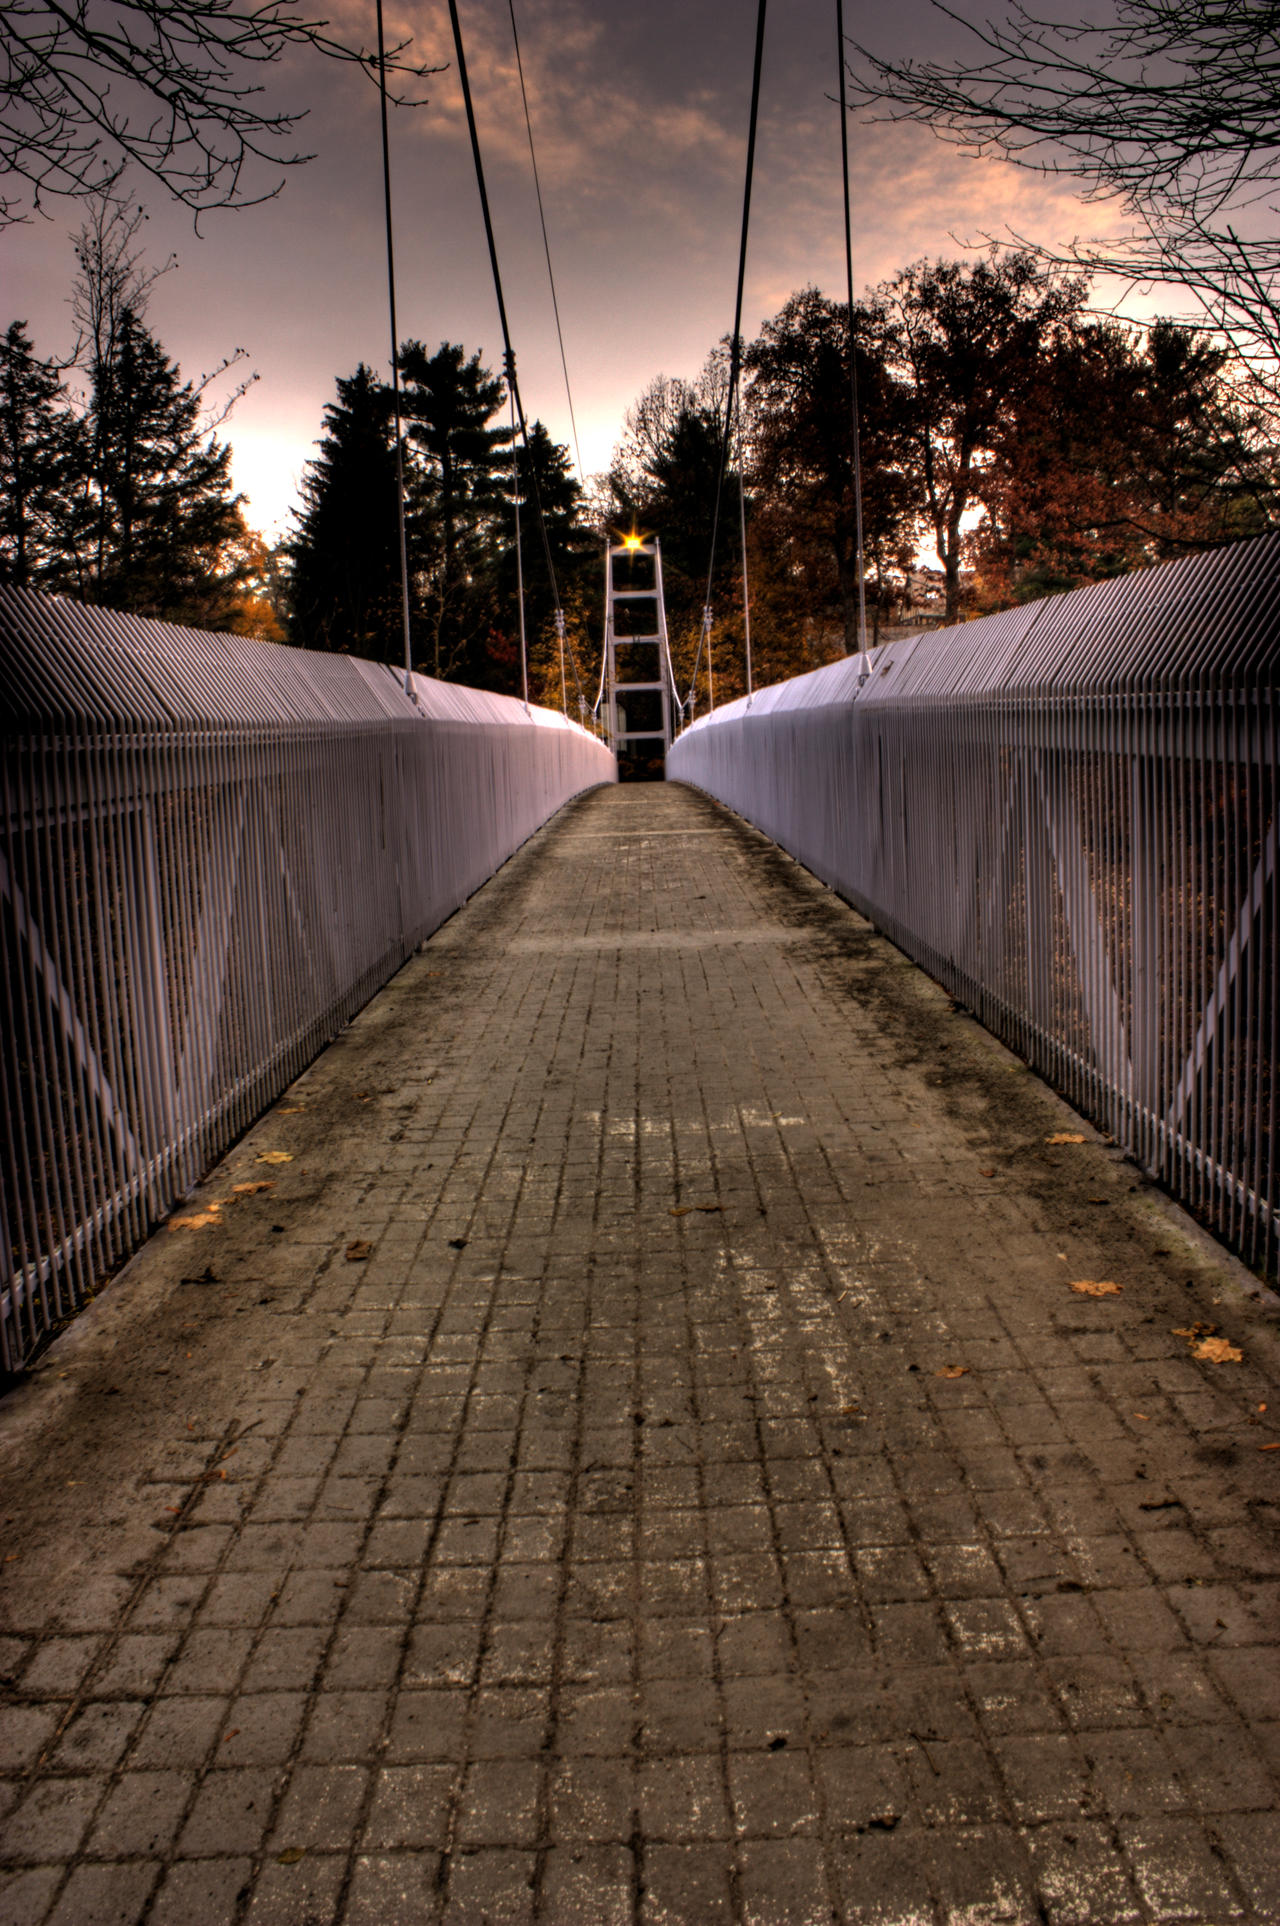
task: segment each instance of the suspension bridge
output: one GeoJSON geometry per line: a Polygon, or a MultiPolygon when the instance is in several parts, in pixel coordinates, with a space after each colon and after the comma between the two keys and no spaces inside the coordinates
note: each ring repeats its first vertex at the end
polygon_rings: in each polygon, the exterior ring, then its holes
{"type": "MultiPolygon", "coordinates": [[[[404,669],[210,635],[0,588],[0,663],[9,700],[0,883],[6,966],[0,1396],[0,1920],[7,1926],[545,1922],[547,1926],[942,1926],[1268,1923],[1280,1914],[1277,1417],[1277,694],[1280,537],[1270,537],[839,661],[701,713],[673,675],[656,543],[607,553],[599,735],[561,711],[433,681],[404,669]],[[667,781],[618,785],[618,754],[661,762],[667,781]]],[[[716,528],[732,433],[764,14],[761,4],[716,528]]],[[[519,438],[525,430],[456,7],[450,5],[519,438]]],[[[393,382],[396,334],[385,91],[382,98],[393,382]]]]}
{"type": "Polygon", "coordinates": [[[365,665],[0,593],[0,638],[22,730],[7,746],[3,887],[7,973],[4,1342],[4,1546],[0,1577],[0,1916],[7,1921],[1076,1921],[1274,1919],[1276,1497],[1275,1170],[1275,615],[1280,544],[1272,538],[841,663],[703,716],[673,742],[668,783],[616,785],[610,749],[564,716],[365,665]]]}

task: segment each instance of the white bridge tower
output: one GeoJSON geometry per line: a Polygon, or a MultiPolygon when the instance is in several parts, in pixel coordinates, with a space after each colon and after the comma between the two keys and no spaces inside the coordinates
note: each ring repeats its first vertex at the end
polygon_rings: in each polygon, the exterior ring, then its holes
{"type": "Polygon", "coordinates": [[[610,744],[618,755],[655,759],[659,751],[664,758],[672,738],[672,672],[663,596],[660,544],[656,537],[649,543],[633,535],[606,549],[605,641],[607,670],[607,727],[610,744]]]}

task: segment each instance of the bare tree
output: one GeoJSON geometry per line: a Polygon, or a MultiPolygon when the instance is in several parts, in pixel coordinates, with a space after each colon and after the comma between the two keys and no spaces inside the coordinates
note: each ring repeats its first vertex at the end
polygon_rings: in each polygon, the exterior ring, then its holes
{"type": "MultiPolygon", "coordinates": [[[[303,112],[272,111],[264,96],[261,74],[298,48],[374,69],[376,56],[329,34],[326,20],[310,18],[291,0],[2,0],[0,18],[0,227],[26,218],[53,194],[78,196],[114,189],[128,169],[139,169],[194,212],[251,204],[277,194],[282,181],[262,182],[257,162],[286,168],[311,158],[294,146],[303,112]]],[[[430,70],[413,64],[405,41],[391,50],[388,65],[400,76],[420,76],[430,70]]]]}
{"type": "Polygon", "coordinates": [[[919,121],[972,153],[998,152],[1022,166],[1078,178],[1088,199],[1115,202],[1128,225],[1099,244],[1037,250],[1052,260],[1145,283],[1179,284],[1197,297],[1206,325],[1219,330],[1275,401],[1280,398],[1280,17],[1273,0],[1114,0],[1112,17],[1099,24],[1041,19],[1016,0],[1002,21],[974,22],[934,0],[976,43],[974,58],[952,62],[884,60],[860,47],[861,67],[853,71],[854,91],[884,119],[919,121]]]}

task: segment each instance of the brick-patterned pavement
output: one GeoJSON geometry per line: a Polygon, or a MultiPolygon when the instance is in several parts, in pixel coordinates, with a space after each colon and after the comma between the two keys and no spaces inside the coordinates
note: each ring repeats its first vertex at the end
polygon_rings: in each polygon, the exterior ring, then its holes
{"type": "Polygon", "coordinates": [[[231,1154],[163,1231],[0,1409],[4,1481],[0,1637],[0,1919],[8,1926],[310,1926],[493,1921],[783,1923],[1275,1921],[1280,1915],[1276,1337],[1271,1315],[1096,1134],[1078,1121],[854,914],[706,798],[673,786],[602,790],[573,804],[450,923],[231,1154]],[[1207,1334],[1240,1348],[1240,1361],[1195,1356],[1207,1334]]]}

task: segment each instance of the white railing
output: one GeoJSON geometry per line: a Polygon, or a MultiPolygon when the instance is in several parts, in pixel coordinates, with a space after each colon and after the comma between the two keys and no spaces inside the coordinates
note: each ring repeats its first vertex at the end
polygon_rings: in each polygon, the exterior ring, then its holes
{"type": "Polygon", "coordinates": [[[1277,841],[1280,656],[1280,534],[880,648],[735,702],[696,722],[671,748],[668,774],[702,787],[766,833],[860,909],[1239,1251],[1273,1277],[1280,1271],[1280,945],[1277,841]]]}
{"type": "Polygon", "coordinates": [[[416,677],[411,700],[391,670],[375,664],[173,627],[0,588],[0,663],[5,705],[0,883],[4,954],[3,1218],[0,1237],[0,1368],[15,1370],[50,1327],[69,1314],[434,929],[572,794],[616,776],[615,760],[599,741],[553,712],[416,677]]]}

